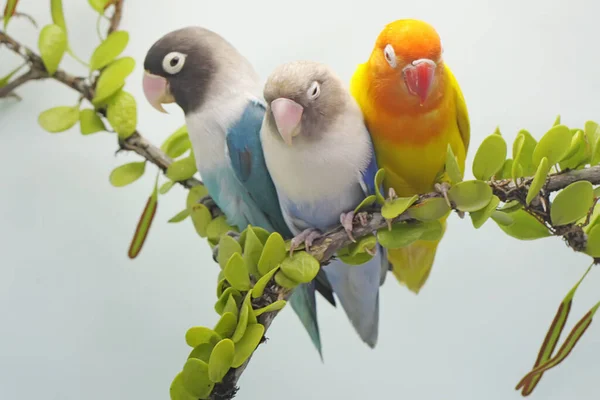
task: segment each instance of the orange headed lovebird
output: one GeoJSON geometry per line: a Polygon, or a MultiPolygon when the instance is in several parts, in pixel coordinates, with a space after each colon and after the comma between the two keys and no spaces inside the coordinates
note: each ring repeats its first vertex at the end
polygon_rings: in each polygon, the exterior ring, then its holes
{"type": "MultiPolygon", "coordinates": [[[[460,174],[464,174],[465,161],[470,139],[470,125],[466,104],[458,83],[451,71],[442,59],[442,48],[439,35],[431,25],[420,20],[404,19],[389,23],[380,33],[368,61],[358,66],[351,80],[351,92],[361,107],[367,126],[371,134],[379,167],[385,169],[384,187],[387,193],[391,189],[401,198],[447,188],[448,176],[445,172],[445,161],[449,144],[459,164],[460,174]]],[[[396,278],[417,294],[429,275],[440,239],[436,241],[419,240],[405,247],[388,250],[387,257],[396,278]]],[[[444,232],[447,213],[441,220],[444,232]]]]}

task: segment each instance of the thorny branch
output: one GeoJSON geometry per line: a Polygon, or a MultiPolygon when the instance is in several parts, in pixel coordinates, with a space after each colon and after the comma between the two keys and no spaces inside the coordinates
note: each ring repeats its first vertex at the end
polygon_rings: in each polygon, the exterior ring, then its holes
{"type": "MultiPolygon", "coordinates": [[[[578,252],[585,248],[586,239],[580,226],[572,224],[560,229],[552,227],[547,208],[549,194],[563,188],[576,181],[586,180],[594,184],[600,184],[600,165],[580,170],[563,172],[550,175],[540,195],[525,209],[537,217],[550,228],[555,235],[563,236],[569,246],[578,252]]],[[[0,43],[21,56],[28,62],[30,70],[14,80],[0,90],[0,98],[9,96],[19,85],[34,79],[53,79],[73,89],[90,102],[93,97],[95,81],[87,78],[74,76],[60,69],[52,76],[48,74],[39,55],[15,40],[4,32],[0,30],[0,43]]],[[[164,172],[173,161],[159,148],[152,144],[136,131],[133,135],[119,142],[120,150],[132,151],[154,164],[164,172]]],[[[337,251],[350,244],[351,241],[343,228],[339,226],[318,238],[308,252],[325,265],[332,259],[337,251]]],[[[512,180],[488,181],[494,192],[503,202],[517,201],[524,205],[528,190],[533,178],[525,178],[517,185],[512,180]]],[[[217,400],[233,399],[238,389],[237,383],[250,360],[250,357],[241,367],[230,370],[222,382],[214,386],[210,399],[217,400]]],[[[387,226],[392,223],[413,221],[405,213],[390,221],[385,220],[379,212],[369,212],[366,218],[366,224],[354,227],[353,236],[359,239],[387,226]]],[[[254,301],[262,306],[280,299],[288,299],[290,292],[272,284],[265,291],[265,295],[254,301]]],[[[122,14],[124,0],[117,0],[113,2],[114,11],[110,20],[109,33],[118,29],[122,14]]],[[[265,326],[265,333],[276,316],[277,311],[260,315],[259,322],[265,326]]],[[[201,200],[215,215],[220,212],[209,196],[201,200]]],[[[187,188],[202,184],[198,179],[192,178],[177,183],[187,188]]],[[[438,191],[419,196],[417,203],[425,199],[442,196],[438,191]]]]}

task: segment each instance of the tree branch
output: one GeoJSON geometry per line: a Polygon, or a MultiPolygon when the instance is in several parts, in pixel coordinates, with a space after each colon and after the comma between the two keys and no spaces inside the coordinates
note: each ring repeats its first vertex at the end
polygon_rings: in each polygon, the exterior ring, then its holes
{"type": "Polygon", "coordinates": [[[43,73],[36,69],[30,69],[25,73],[10,81],[4,86],[0,88],[0,98],[5,98],[11,96],[17,96],[14,92],[18,87],[32,80],[41,79],[45,77],[43,73]]]}
{"type": "MultiPolygon", "coordinates": [[[[543,206],[544,200],[550,192],[559,190],[576,181],[585,180],[595,184],[600,184],[600,165],[580,170],[563,172],[550,175],[541,193],[529,206],[525,206],[525,200],[532,178],[522,179],[520,185],[508,179],[488,182],[496,196],[504,202],[515,200],[523,204],[526,210],[537,216],[548,225],[549,221],[548,213],[543,206]]],[[[30,64],[30,71],[16,79],[9,89],[4,88],[4,92],[10,92],[28,80],[51,78],[73,89],[90,102],[93,96],[95,82],[83,77],[72,76],[61,69],[50,77],[38,55],[12,38],[4,32],[0,30],[0,44],[4,44],[7,48],[20,55],[30,64]]],[[[164,172],[173,161],[159,148],[152,144],[136,131],[133,135],[119,142],[121,150],[133,151],[148,161],[154,164],[164,172]]],[[[315,242],[309,251],[324,266],[332,259],[337,251],[352,243],[342,226],[338,226],[325,234],[315,242]]],[[[379,212],[369,212],[367,216],[367,223],[363,226],[355,226],[353,233],[355,238],[359,239],[388,226],[393,223],[414,221],[407,214],[403,214],[390,221],[385,220],[379,212]]],[[[237,383],[250,360],[250,358],[240,367],[229,371],[223,381],[215,386],[211,395],[212,400],[232,399],[238,390],[237,383]]],[[[253,304],[260,307],[278,300],[289,298],[290,292],[272,283],[265,290],[264,295],[260,298],[253,300],[253,304]]],[[[568,229],[554,230],[553,234],[565,237],[569,246],[578,251],[585,248],[585,235],[577,235],[577,240],[568,238],[579,228],[572,224],[568,229]]],[[[114,11],[110,21],[109,33],[118,29],[124,0],[117,0],[113,3],[114,11]]],[[[278,312],[270,312],[260,316],[258,320],[265,328],[265,334],[278,312]]],[[[187,188],[202,184],[198,179],[192,178],[177,183],[187,188]]],[[[417,203],[429,198],[443,196],[439,193],[433,192],[419,196],[417,203]]],[[[210,206],[214,213],[220,211],[208,196],[201,201],[210,206]]]]}

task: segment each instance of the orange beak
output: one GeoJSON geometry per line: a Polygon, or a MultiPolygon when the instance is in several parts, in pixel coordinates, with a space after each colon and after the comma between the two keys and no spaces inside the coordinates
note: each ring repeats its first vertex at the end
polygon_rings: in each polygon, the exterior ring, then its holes
{"type": "Polygon", "coordinates": [[[403,75],[405,84],[410,94],[420,97],[419,98],[421,106],[424,104],[428,97],[434,80],[435,72],[437,66],[436,63],[429,59],[420,59],[414,61],[403,69],[403,75]]]}

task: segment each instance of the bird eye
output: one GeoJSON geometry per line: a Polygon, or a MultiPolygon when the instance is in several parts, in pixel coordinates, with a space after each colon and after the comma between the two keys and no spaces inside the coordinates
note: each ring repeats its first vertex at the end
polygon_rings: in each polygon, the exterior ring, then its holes
{"type": "Polygon", "coordinates": [[[311,85],[307,92],[307,94],[309,99],[316,99],[320,94],[320,84],[316,81],[314,81],[311,85]]]}
{"type": "Polygon", "coordinates": [[[384,49],[384,55],[388,63],[392,68],[396,68],[397,64],[396,57],[394,49],[391,44],[387,44],[385,48],[384,49]]]}
{"type": "Polygon", "coordinates": [[[164,70],[168,73],[172,75],[176,74],[181,71],[185,63],[186,55],[178,52],[171,52],[164,57],[162,64],[164,70]]]}

